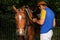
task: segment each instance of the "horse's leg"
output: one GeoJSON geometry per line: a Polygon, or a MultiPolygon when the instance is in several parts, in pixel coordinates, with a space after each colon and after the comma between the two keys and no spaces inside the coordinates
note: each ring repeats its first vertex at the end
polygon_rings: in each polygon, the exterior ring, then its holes
{"type": "Polygon", "coordinates": [[[30,26],[28,28],[28,40],[34,40],[34,28],[30,26]]]}

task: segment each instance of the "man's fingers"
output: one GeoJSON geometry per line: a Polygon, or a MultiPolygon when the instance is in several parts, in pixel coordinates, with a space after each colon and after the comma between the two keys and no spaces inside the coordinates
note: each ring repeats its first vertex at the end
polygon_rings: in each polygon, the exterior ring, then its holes
{"type": "Polygon", "coordinates": [[[36,22],[38,20],[35,18],[34,17],[33,22],[36,22]]]}

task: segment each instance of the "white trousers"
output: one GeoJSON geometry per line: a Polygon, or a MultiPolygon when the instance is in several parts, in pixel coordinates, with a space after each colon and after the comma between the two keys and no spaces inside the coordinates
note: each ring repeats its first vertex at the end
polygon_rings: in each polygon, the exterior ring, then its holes
{"type": "Polygon", "coordinates": [[[51,30],[46,33],[40,34],[40,40],[51,40],[53,33],[53,31],[51,30]]]}

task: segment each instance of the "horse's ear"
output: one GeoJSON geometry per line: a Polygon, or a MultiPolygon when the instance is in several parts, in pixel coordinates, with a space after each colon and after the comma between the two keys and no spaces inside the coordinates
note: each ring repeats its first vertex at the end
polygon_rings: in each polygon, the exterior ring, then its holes
{"type": "Polygon", "coordinates": [[[18,12],[18,10],[13,4],[13,10],[16,12],[18,12]]]}

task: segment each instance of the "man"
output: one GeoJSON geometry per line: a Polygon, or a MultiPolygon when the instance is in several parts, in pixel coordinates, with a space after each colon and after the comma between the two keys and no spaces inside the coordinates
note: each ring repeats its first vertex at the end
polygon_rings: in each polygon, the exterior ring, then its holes
{"type": "Polygon", "coordinates": [[[41,20],[36,21],[36,19],[33,19],[35,22],[41,25],[40,28],[40,40],[51,40],[53,33],[52,28],[53,30],[53,26],[54,28],[56,24],[55,22],[55,18],[54,13],[51,9],[46,6],[48,4],[46,2],[42,1],[43,2],[38,2],[39,9],[41,10],[40,19],[41,20]]]}

